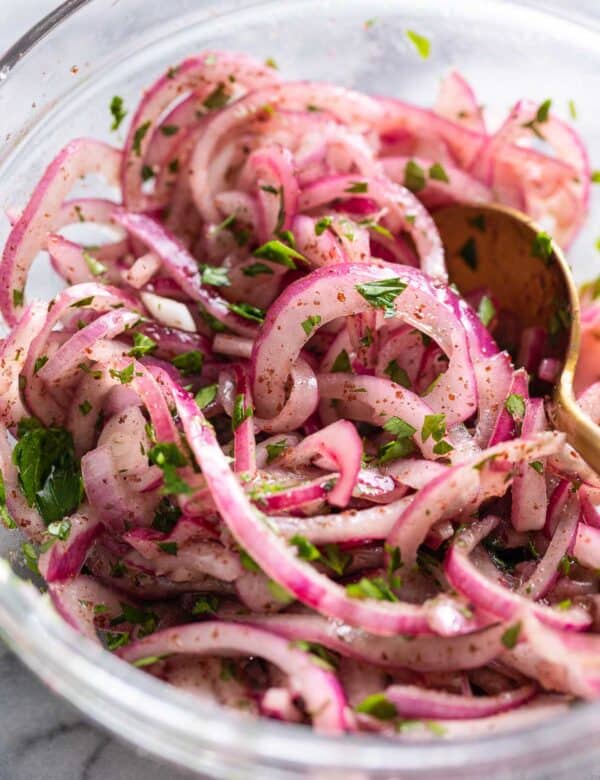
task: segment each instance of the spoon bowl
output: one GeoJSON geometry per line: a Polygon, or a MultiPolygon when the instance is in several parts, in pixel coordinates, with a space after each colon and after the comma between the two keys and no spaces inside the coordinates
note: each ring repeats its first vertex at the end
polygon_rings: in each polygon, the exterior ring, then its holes
{"type": "Polygon", "coordinates": [[[498,314],[493,334],[499,345],[516,357],[523,332],[528,328],[542,328],[547,334],[547,348],[544,356],[556,359],[561,367],[553,387],[542,382],[542,391],[551,391],[554,397],[551,412],[555,426],[566,433],[568,440],[595,470],[600,471],[600,429],[581,409],[576,402],[573,383],[580,347],[580,309],[578,293],[569,266],[560,247],[528,217],[517,210],[494,204],[453,204],[436,210],[434,218],[444,246],[450,279],[471,302],[488,295],[491,305],[488,309],[488,316],[498,314]]]}

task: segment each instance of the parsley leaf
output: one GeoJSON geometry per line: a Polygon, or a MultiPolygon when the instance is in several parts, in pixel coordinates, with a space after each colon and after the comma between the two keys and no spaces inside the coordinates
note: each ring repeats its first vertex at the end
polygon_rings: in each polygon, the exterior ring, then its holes
{"type": "Polygon", "coordinates": [[[192,350],[180,354],[174,357],[171,362],[180,372],[184,376],[201,373],[204,357],[203,353],[198,350],[192,350]]]}
{"type": "Polygon", "coordinates": [[[202,277],[202,283],[214,286],[230,286],[231,282],[228,275],[228,270],[225,268],[205,265],[202,270],[201,279],[202,277]]]}
{"type": "Polygon", "coordinates": [[[176,469],[187,465],[187,459],[175,443],[162,442],[157,444],[149,450],[148,455],[150,462],[160,467],[163,473],[163,493],[188,494],[192,492],[192,489],[178,474],[176,469]]]}
{"type": "Polygon", "coordinates": [[[508,649],[513,649],[516,645],[518,641],[521,630],[521,622],[517,622],[517,623],[507,629],[502,635],[501,640],[503,645],[508,649]]]}
{"type": "Polygon", "coordinates": [[[368,184],[365,182],[356,181],[358,182],[353,182],[350,186],[345,189],[344,192],[354,194],[363,194],[368,192],[368,184]]]}
{"type": "Polygon", "coordinates": [[[175,542],[158,542],[157,547],[163,552],[169,555],[176,556],[178,553],[178,544],[175,542]]]}
{"type": "Polygon", "coordinates": [[[210,405],[215,399],[217,395],[218,388],[217,384],[211,384],[202,388],[196,393],[195,400],[199,408],[203,409],[210,405]]]}
{"type": "Polygon", "coordinates": [[[257,322],[261,324],[264,322],[265,316],[265,311],[262,309],[243,302],[241,303],[229,303],[228,307],[230,311],[246,319],[257,322]]]}
{"type": "Polygon", "coordinates": [[[443,166],[438,161],[431,166],[429,170],[429,174],[430,178],[435,180],[444,182],[449,183],[449,178],[443,166]]]}
{"type": "Polygon", "coordinates": [[[426,177],[424,169],[417,163],[413,160],[410,160],[406,163],[404,175],[404,186],[413,192],[418,192],[425,188],[426,184],[426,177]]]}
{"type": "Polygon", "coordinates": [[[243,274],[249,277],[254,277],[263,274],[274,274],[273,269],[263,263],[257,262],[243,268],[242,271],[243,274]]]}
{"type": "Polygon", "coordinates": [[[13,451],[13,459],[19,474],[19,484],[29,505],[37,508],[46,524],[61,520],[75,510],[83,497],[83,489],[79,465],[75,455],[72,435],[66,429],[55,427],[45,428],[35,421],[19,425],[19,439],[13,451]]]}
{"type": "Polygon", "coordinates": [[[162,134],[168,137],[177,134],[179,131],[179,127],[176,125],[172,125],[166,124],[168,125],[162,125],[160,128],[162,134]]]}
{"type": "Polygon", "coordinates": [[[551,265],[553,251],[552,246],[552,239],[550,235],[544,231],[540,231],[536,235],[533,241],[531,251],[533,256],[542,259],[546,265],[551,265]]]}
{"type": "Polygon", "coordinates": [[[544,466],[542,462],[540,461],[533,461],[529,463],[529,466],[534,469],[537,473],[542,474],[544,470],[544,466]]]}
{"type": "Polygon", "coordinates": [[[315,234],[320,237],[325,231],[333,222],[333,216],[324,216],[318,220],[315,224],[315,234]]]}
{"type": "Polygon", "coordinates": [[[430,41],[427,38],[412,30],[407,30],[406,34],[408,38],[414,46],[419,55],[423,59],[428,59],[430,55],[431,47],[430,41]]]}
{"type": "Polygon", "coordinates": [[[130,383],[133,379],[134,373],[134,364],[133,362],[123,370],[109,369],[110,376],[114,378],[119,380],[121,384],[126,384],[130,383]]]}
{"type": "Polygon", "coordinates": [[[141,157],[141,145],[151,125],[151,121],[147,120],[135,130],[133,141],[133,150],[137,157],[141,157]]]}
{"type": "Polygon", "coordinates": [[[360,285],[356,285],[356,289],[363,298],[374,307],[384,310],[384,318],[394,317],[396,313],[394,302],[397,297],[406,289],[407,283],[403,281],[400,278],[396,277],[367,283],[360,285]]]}
{"type": "Polygon", "coordinates": [[[133,334],[133,347],[127,354],[132,357],[139,358],[150,353],[155,350],[157,346],[157,342],[142,333],[137,332],[133,334]]]}
{"type": "Polygon", "coordinates": [[[358,713],[367,714],[379,720],[391,720],[398,716],[398,711],[395,705],[386,697],[384,693],[376,693],[368,696],[361,702],[355,708],[358,713]]]}
{"type": "Polygon", "coordinates": [[[287,447],[287,439],[282,439],[282,440],[273,444],[266,444],[267,456],[267,463],[270,464],[274,460],[280,456],[287,447]]]}
{"type": "Polygon", "coordinates": [[[234,431],[247,419],[253,416],[253,412],[252,407],[244,407],[244,395],[241,394],[236,395],[232,412],[232,429],[234,431]]]}
{"type": "Polygon", "coordinates": [[[34,374],[37,374],[40,369],[48,362],[48,356],[44,355],[37,358],[36,359],[34,365],[34,374]]]}
{"type": "Polygon", "coordinates": [[[411,385],[410,379],[406,371],[398,364],[396,359],[392,359],[388,364],[384,372],[393,382],[402,386],[405,388],[410,389],[411,385]]]}
{"type": "Polygon", "coordinates": [[[212,614],[216,613],[219,606],[219,600],[217,596],[210,594],[208,594],[197,598],[191,610],[192,615],[199,616],[199,615],[212,614]]]}
{"type": "Polygon", "coordinates": [[[496,315],[496,309],[491,299],[487,296],[483,296],[480,301],[478,308],[478,315],[483,325],[487,327],[496,315]]]}
{"type": "Polygon", "coordinates": [[[99,276],[107,271],[107,267],[92,255],[85,250],[83,253],[83,258],[90,272],[94,276],[99,276]]]}
{"type": "Polygon", "coordinates": [[[255,257],[279,264],[292,269],[297,267],[294,261],[296,259],[306,262],[306,258],[292,247],[287,245],[279,240],[275,239],[267,242],[258,248],[252,253],[255,257]]]}
{"type": "Polygon", "coordinates": [[[119,127],[127,114],[127,112],[124,107],[124,102],[122,97],[115,95],[112,99],[109,107],[113,120],[110,129],[115,132],[119,127]]]}
{"type": "Polygon", "coordinates": [[[207,96],[203,102],[203,106],[209,110],[221,109],[226,105],[230,97],[223,82],[220,82],[214,90],[207,96]]]}
{"type": "Polygon", "coordinates": [[[344,349],[338,354],[333,363],[331,370],[331,372],[342,372],[347,373],[351,372],[351,366],[349,357],[348,352],[344,349]]]}
{"type": "Polygon", "coordinates": [[[511,393],[507,398],[505,402],[505,408],[514,419],[522,419],[524,416],[526,408],[526,403],[524,398],[519,394],[511,393]]]}
{"type": "Polygon", "coordinates": [[[153,517],[152,526],[153,528],[166,534],[170,534],[174,528],[182,513],[179,507],[170,501],[164,496],[158,504],[153,517]]]}
{"type": "Polygon", "coordinates": [[[382,465],[393,460],[406,457],[414,452],[416,448],[412,439],[408,437],[400,437],[384,444],[379,448],[377,456],[379,464],[382,465]]]}
{"type": "Polygon", "coordinates": [[[307,319],[302,322],[301,325],[306,335],[310,336],[315,327],[319,325],[321,321],[321,315],[310,315],[307,319]]]}
{"type": "Polygon", "coordinates": [[[323,562],[333,571],[340,576],[344,574],[346,569],[352,558],[350,554],[346,553],[336,544],[331,543],[325,545],[321,554],[323,562]]]}
{"type": "Polygon", "coordinates": [[[382,577],[376,577],[372,579],[364,577],[357,582],[346,586],[346,591],[349,597],[359,599],[363,599],[368,598],[393,602],[397,602],[398,600],[387,582],[382,577]]]}
{"type": "Polygon", "coordinates": [[[294,545],[297,549],[299,558],[308,561],[312,561],[320,559],[321,555],[317,547],[310,542],[306,537],[296,534],[290,540],[290,544],[294,545]]]}
{"type": "Polygon", "coordinates": [[[51,536],[61,541],[66,541],[69,537],[71,530],[71,521],[66,518],[65,519],[53,522],[48,525],[47,530],[50,535],[51,536]]]}
{"type": "Polygon", "coordinates": [[[383,428],[390,433],[399,438],[406,438],[411,437],[416,433],[416,429],[411,425],[399,417],[393,416],[384,424],[383,428]]]}
{"type": "Polygon", "coordinates": [[[446,434],[446,419],[444,414],[434,414],[430,415],[425,415],[421,435],[422,441],[426,442],[431,436],[435,442],[440,442],[446,434]]]}
{"type": "Polygon", "coordinates": [[[2,472],[0,470],[0,520],[7,529],[13,529],[17,527],[15,522],[8,510],[6,502],[6,493],[4,480],[2,472]]]}
{"type": "Polygon", "coordinates": [[[476,240],[472,237],[470,237],[459,251],[459,254],[469,268],[476,270],[478,264],[477,247],[476,240]]]}

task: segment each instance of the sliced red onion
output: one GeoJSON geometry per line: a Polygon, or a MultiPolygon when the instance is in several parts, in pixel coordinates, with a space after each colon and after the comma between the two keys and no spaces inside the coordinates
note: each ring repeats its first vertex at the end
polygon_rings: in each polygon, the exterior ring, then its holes
{"type": "Polygon", "coordinates": [[[385,690],[384,695],[396,708],[400,716],[405,718],[456,719],[463,719],[487,717],[519,707],[534,697],[536,693],[536,687],[532,685],[525,685],[519,688],[492,696],[479,697],[459,695],[442,691],[427,690],[417,686],[392,685],[385,690]]]}
{"type": "Polygon", "coordinates": [[[216,654],[257,655],[278,666],[288,676],[293,690],[303,698],[307,712],[311,716],[315,729],[331,733],[342,732],[352,727],[341,687],[335,676],[312,661],[310,654],[290,646],[287,641],[269,632],[249,626],[215,622],[207,622],[202,624],[180,626],[155,633],[128,645],[118,653],[126,661],[133,662],[143,657],[176,653],[204,655],[216,654]]]}

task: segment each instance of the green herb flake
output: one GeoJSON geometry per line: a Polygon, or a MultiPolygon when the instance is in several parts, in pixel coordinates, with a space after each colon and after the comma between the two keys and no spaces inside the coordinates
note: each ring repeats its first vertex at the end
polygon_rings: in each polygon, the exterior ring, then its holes
{"type": "Polygon", "coordinates": [[[347,373],[351,372],[351,365],[349,356],[347,351],[344,349],[338,354],[333,363],[331,368],[331,372],[336,373],[342,372],[343,373],[347,373]]]}
{"type": "Polygon", "coordinates": [[[310,542],[306,537],[296,534],[290,539],[290,543],[296,547],[298,556],[301,559],[307,561],[314,561],[320,559],[321,555],[317,547],[310,542]]]}
{"type": "Polygon", "coordinates": [[[201,410],[213,403],[216,398],[218,390],[218,384],[211,384],[202,388],[196,393],[195,398],[196,403],[201,410]]]}
{"type": "Polygon", "coordinates": [[[234,402],[232,413],[232,428],[234,432],[246,419],[253,417],[253,412],[252,407],[245,407],[245,402],[244,395],[240,393],[236,395],[234,402]]]}
{"type": "Polygon", "coordinates": [[[397,277],[367,283],[360,285],[356,285],[356,289],[365,300],[374,307],[383,310],[385,318],[395,317],[396,311],[394,303],[396,298],[406,289],[407,283],[397,277]]]}
{"type": "Polygon", "coordinates": [[[111,377],[118,379],[121,384],[129,384],[133,380],[135,367],[133,362],[123,370],[110,369],[109,372],[111,377]]]}
{"type": "Polygon", "coordinates": [[[34,374],[37,374],[40,369],[48,362],[48,356],[44,355],[37,358],[36,359],[34,363],[34,374]]]}
{"type": "Polygon", "coordinates": [[[160,130],[163,135],[169,137],[174,135],[179,132],[179,127],[176,125],[167,124],[165,125],[161,125],[160,130]]]}
{"type": "Polygon", "coordinates": [[[144,668],[152,665],[168,657],[169,654],[162,655],[157,655],[140,658],[133,662],[133,666],[137,668],[144,668]]]}
{"type": "Polygon", "coordinates": [[[426,187],[426,175],[424,169],[417,163],[413,160],[410,160],[405,164],[404,179],[403,183],[406,188],[415,193],[420,191],[426,187]]]}
{"type": "Polygon", "coordinates": [[[418,33],[412,30],[407,30],[406,36],[414,46],[419,55],[423,59],[429,59],[431,48],[430,40],[418,33]]]}
{"type": "Polygon", "coordinates": [[[257,262],[243,268],[242,271],[243,274],[249,277],[253,277],[265,274],[271,275],[275,274],[274,273],[273,269],[263,263],[257,262]]]}
{"type": "Polygon", "coordinates": [[[368,192],[368,182],[355,181],[348,187],[343,191],[351,194],[364,194],[368,192]]]}
{"type": "Polygon", "coordinates": [[[417,432],[414,427],[399,417],[393,416],[385,423],[383,427],[387,432],[391,433],[398,438],[408,438],[413,436],[417,432]]]}
{"type": "Polygon", "coordinates": [[[361,599],[369,598],[372,599],[393,602],[399,601],[384,578],[378,577],[371,579],[364,577],[357,582],[346,585],[346,593],[350,598],[361,599]]]}
{"type": "Polygon", "coordinates": [[[26,565],[34,574],[38,575],[40,574],[38,566],[38,555],[32,543],[26,542],[21,545],[21,550],[24,556],[26,565]]]}
{"type": "Polygon", "coordinates": [[[552,239],[550,235],[544,231],[540,231],[535,236],[532,243],[531,252],[533,256],[541,259],[547,265],[551,264],[553,254],[552,239]]]}
{"type": "Polygon", "coordinates": [[[478,264],[477,245],[474,238],[470,237],[459,251],[459,254],[469,268],[476,270],[478,264]]]}
{"type": "Polygon", "coordinates": [[[275,239],[267,242],[258,248],[252,253],[255,257],[282,265],[293,270],[297,267],[294,261],[296,259],[306,262],[306,258],[292,247],[287,245],[279,240],[275,239]]]}
{"type": "Polygon", "coordinates": [[[66,518],[65,519],[48,524],[47,530],[50,535],[61,541],[66,541],[69,537],[71,530],[71,521],[66,518]]]}
{"type": "Polygon", "coordinates": [[[447,173],[441,163],[437,162],[430,167],[429,171],[429,175],[431,179],[447,183],[450,181],[447,173]]]}
{"type": "Polygon", "coordinates": [[[2,472],[0,470],[0,520],[6,528],[11,530],[17,527],[15,522],[8,510],[6,502],[6,492],[4,480],[2,472]]]}
{"type": "Polygon", "coordinates": [[[133,334],[133,347],[127,354],[132,357],[139,358],[149,354],[155,350],[158,345],[153,339],[141,333],[137,332],[133,334]]]}
{"type": "Polygon", "coordinates": [[[191,610],[192,615],[199,616],[211,614],[215,614],[217,612],[219,605],[219,599],[216,595],[208,594],[197,598],[191,610]]]}
{"type": "Polygon", "coordinates": [[[390,377],[393,382],[407,389],[411,389],[411,384],[410,379],[406,371],[398,363],[396,359],[392,359],[388,364],[384,372],[384,374],[390,377]]]}
{"type": "Polygon", "coordinates": [[[229,100],[229,95],[223,82],[220,82],[217,86],[206,98],[203,102],[204,107],[209,110],[214,110],[223,108],[229,100]]]}
{"type": "Polygon", "coordinates": [[[107,271],[107,267],[96,258],[88,252],[84,250],[83,255],[84,261],[90,272],[93,276],[99,276],[103,274],[107,271]]]}
{"type": "Polygon", "coordinates": [[[63,428],[55,427],[44,428],[36,421],[20,421],[18,433],[19,439],[13,451],[13,461],[18,470],[20,486],[29,506],[35,506],[47,525],[60,520],[69,515],[78,507],[83,495],[83,490],[79,464],[75,456],[72,434],[63,428]]]}
{"type": "Polygon", "coordinates": [[[288,447],[287,439],[283,439],[273,444],[266,444],[267,458],[267,464],[269,464],[279,457],[284,451],[288,447]]]}
{"type": "Polygon", "coordinates": [[[71,304],[69,308],[84,308],[89,306],[93,303],[94,297],[93,295],[88,297],[81,299],[71,304]]]}
{"type": "Polygon", "coordinates": [[[538,460],[539,461],[533,461],[529,463],[529,466],[534,469],[537,473],[542,474],[544,470],[544,466],[542,462],[538,460]]]}
{"type": "Polygon", "coordinates": [[[129,643],[130,637],[129,632],[107,632],[105,635],[106,646],[108,650],[112,652],[121,647],[129,643]]]}
{"type": "Polygon", "coordinates": [[[593,170],[590,176],[591,182],[596,184],[600,183],[600,170],[593,170]]]}
{"type": "Polygon", "coordinates": [[[571,599],[570,598],[566,598],[555,604],[555,606],[558,610],[563,611],[569,610],[572,607],[573,603],[571,599]]]}
{"type": "Polygon", "coordinates": [[[569,99],[568,103],[569,113],[572,119],[575,120],[577,119],[577,110],[575,102],[573,99],[569,99]]]}
{"type": "Polygon", "coordinates": [[[140,173],[143,182],[146,182],[155,177],[155,173],[154,169],[150,166],[146,164],[144,164],[141,169],[140,173]]]}
{"type": "Polygon", "coordinates": [[[202,268],[202,272],[201,276],[203,284],[207,284],[213,286],[230,286],[231,282],[229,278],[228,271],[226,268],[206,265],[202,268]]]}
{"type": "Polygon", "coordinates": [[[265,64],[266,66],[271,68],[277,70],[279,69],[278,65],[274,58],[270,57],[265,60],[265,64]]]}
{"type": "Polygon", "coordinates": [[[521,622],[517,622],[517,623],[507,629],[502,635],[501,640],[503,645],[508,649],[513,649],[516,645],[518,641],[521,630],[521,622]]]}
{"type": "Polygon", "coordinates": [[[178,158],[175,158],[168,162],[168,171],[173,174],[174,174],[178,173],[180,164],[178,158]]]}
{"type": "Polygon", "coordinates": [[[433,453],[437,455],[446,455],[454,449],[452,445],[446,441],[443,440],[436,443],[433,447],[433,453]]]}
{"type": "Polygon", "coordinates": [[[422,442],[426,442],[431,436],[435,442],[440,442],[446,434],[446,419],[444,414],[434,414],[430,415],[425,415],[421,435],[422,442]]]}
{"type": "Polygon", "coordinates": [[[163,473],[163,493],[170,494],[188,494],[192,492],[192,489],[178,474],[176,469],[187,465],[187,459],[175,443],[163,442],[157,444],[149,450],[148,457],[150,462],[160,467],[163,473]]]}
{"type": "Polygon", "coordinates": [[[478,314],[479,318],[485,327],[488,327],[496,315],[496,310],[492,300],[488,296],[484,295],[481,299],[478,308],[478,314]]]}
{"type": "Polygon", "coordinates": [[[193,350],[179,354],[174,357],[171,362],[179,371],[184,376],[199,374],[202,370],[204,358],[203,353],[198,350],[193,350]]]}
{"type": "Polygon", "coordinates": [[[109,106],[110,113],[112,117],[111,131],[116,131],[120,126],[127,114],[127,112],[124,107],[124,102],[122,96],[115,95],[112,99],[109,106]]]}
{"type": "Polygon", "coordinates": [[[264,322],[266,312],[264,310],[246,303],[229,303],[228,307],[230,311],[246,319],[257,322],[261,324],[264,322]]]}
{"type": "Polygon", "coordinates": [[[391,461],[406,457],[414,453],[416,449],[412,438],[397,438],[381,446],[378,451],[377,458],[380,465],[383,465],[391,461]]]}
{"type": "Polygon", "coordinates": [[[341,577],[345,572],[347,567],[352,560],[352,556],[341,549],[338,544],[331,543],[325,545],[321,552],[322,561],[333,571],[341,577]]]}
{"type": "Polygon", "coordinates": [[[376,693],[368,696],[355,708],[358,713],[365,714],[380,720],[392,720],[398,716],[398,711],[395,705],[386,697],[384,693],[376,693]]]}
{"type": "Polygon", "coordinates": [[[24,299],[24,291],[21,289],[12,289],[12,298],[13,306],[18,307],[23,305],[24,299]]]}
{"type": "Polygon", "coordinates": [[[141,145],[151,125],[151,121],[147,120],[135,130],[133,141],[133,150],[137,157],[141,157],[142,151],[141,145]]]}
{"type": "Polygon", "coordinates": [[[320,324],[322,319],[320,315],[311,315],[301,323],[302,328],[307,336],[310,336],[315,328],[320,324]]]}
{"type": "Polygon", "coordinates": [[[522,420],[525,414],[526,404],[524,397],[520,394],[510,393],[505,402],[505,408],[514,419],[522,420]]]}
{"type": "Polygon", "coordinates": [[[178,544],[175,542],[158,542],[157,547],[163,552],[169,555],[176,556],[178,553],[178,544]]]}
{"type": "Polygon", "coordinates": [[[315,224],[315,234],[320,237],[324,233],[326,229],[330,227],[333,221],[333,216],[324,216],[318,220],[315,224]]]}

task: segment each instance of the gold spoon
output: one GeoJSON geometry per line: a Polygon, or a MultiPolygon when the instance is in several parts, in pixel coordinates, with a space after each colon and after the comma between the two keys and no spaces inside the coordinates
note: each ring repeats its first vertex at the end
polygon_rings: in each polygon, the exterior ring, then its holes
{"type": "Polygon", "coordinates": [[[528,326],[540,326],[552,332],[552,355],[561,362],[562,370],[554,386],[553,421],[556,427],[566,433],[567,439],[596,471],[600,471],[600,428],[580,409],[575,400],[573,381],[580,345],[580,307],[578,293],[568,264],[561,250],[555,242],[549,242],[536,224],[525,215],[513,209],[493,204],[471,205],[456,204],[439,209],[433,215],[444,245],[450,279],[463,294],[486,288],[503,310],[510,312],[508,326],[493,334],[500,345],[514,352],[518,347],[522,331],[528,326]]]}

